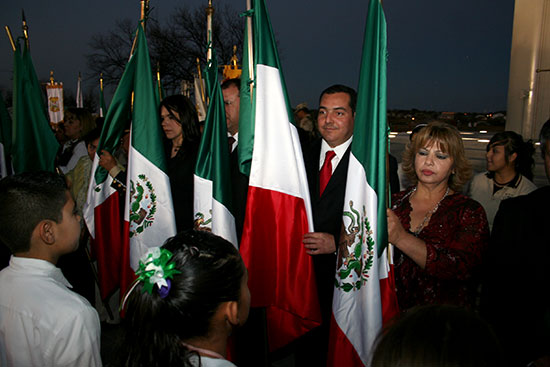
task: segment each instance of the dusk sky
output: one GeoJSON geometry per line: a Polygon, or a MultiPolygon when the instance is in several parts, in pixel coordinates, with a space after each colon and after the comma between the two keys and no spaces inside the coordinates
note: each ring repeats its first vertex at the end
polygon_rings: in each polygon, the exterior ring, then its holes
{"type": "MultiPolygon", "coordinates": [[[[476,112],[489,112],[506,109],[514,0],[465,0],[461,1],[429,0],[384,0],[383,4],[387,20],[388,38],[388,108],[476,112]]],[[[312,108],[317,108],[318,94],[327,86],[337,83],[357,86],[368,1],[350,0],[318,0],[314,1],[266,0],[273,28],[279,43],[279,52],[292,106],[305,101],[312,108]]],[[[15,36],[21,34],[21,8],[25,10],[31,41],[31,52],[39,79],[48,79],[50,69],[54,71],[56,80],[62,81],[66,88],[75,93],[78,73],[87,74],[85,54],[91,53],[88,44],[92,36],[115,28],[116,19],[139,19],[139,0],[92,1],[72,0],[4,0],[0,20],[2,28],[7,24],[15,36]]],[[[0,90],[4,96],[12,84],[13,54],[4,30],[0,38],[0,90]]],[[[163,21],[177,6],[185,5],[207,4],[207,0],[151,0],[152,16],[163,21]]],[[[213,5],[228,3],[238,10],[245,10],[246,0],[213,0],[213,5]]],[[[89,81],[85,88],[94,86],[89,81]]]]}

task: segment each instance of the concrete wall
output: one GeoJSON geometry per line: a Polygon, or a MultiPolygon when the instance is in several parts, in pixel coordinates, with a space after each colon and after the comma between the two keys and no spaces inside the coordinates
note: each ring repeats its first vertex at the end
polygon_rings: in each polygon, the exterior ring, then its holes
{"type": "Polygon", "coordinates": [[[550,118],[550,0],[516,0],[515,5],[510,67],[506,130],[512,130],[522,134],[525,139],[538,139],[538,134],[543,123],[550,118]]]}

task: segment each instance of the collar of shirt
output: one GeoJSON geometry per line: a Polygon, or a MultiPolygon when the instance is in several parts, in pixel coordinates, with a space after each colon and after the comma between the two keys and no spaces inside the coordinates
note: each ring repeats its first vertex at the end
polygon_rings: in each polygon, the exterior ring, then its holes
{"type": "Polygon", "coordinates": [[[325,159],[326,152],[330,150],[334,151],[336,155],[334,157],[331,162],[332,166],[332,172],[333,174],[337,166],[351,144],[353,137],[352,135],[348,140],[341,144],[333,148],[329,146],[327,142],[323,139],[322,139],[320,155],[319,160],[319,171],[322,167],[325,159]]]}
{"type": "Polygon", "coordinates": [[[238,144],[238,132],[233,135],[232,135],[228,132],[227,131],[227,136],[230,137],[232,136],[235,140],[232,145],[230,153],[232,153],[236,148],[238,144]]]}
{"type": "Polygon", "coordinates": [[[10,265],[15,271],[19,271],[23,272],[27,274],[32,274],[48,276],[54,279],[69,288],[72,288],[72,286],[64,276],[59,268],[54,265],[48,261],[34,258],[28,258],[15,256],[11,256],[10,261],[10,265]]]}

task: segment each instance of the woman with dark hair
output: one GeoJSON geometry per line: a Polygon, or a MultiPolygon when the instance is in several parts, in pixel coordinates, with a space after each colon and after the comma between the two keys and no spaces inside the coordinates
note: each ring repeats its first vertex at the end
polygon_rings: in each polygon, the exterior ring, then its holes
{"type": "Polygon", "coordinates": [[[136,283],[127,296],[126,316],[124,320],[125,334],[122,347],[125,351],[121,355],[125,367],[152,366],[180,366],[229,367],[235,365],[225,359],[227,346],[227,339],[234,329],[244,324],[247,319],[250,305],[250,295],[247,284],[248,278],[247,271],[237,249],[227,241],[208,232],[191,230],[182,232],[171,238],[160,248],[151,248],[140,260],[136,283]]]}
{"type": "Polygon", "coordinates": [[[483,253],[488,244],[489,230],[485,212],[480,204],[460,193],[462,186],[471,178],[471,167],[465,155],[462,139],[454,126],[438,122],[432,122],[420,130],[415,137],[408,145],[403,156],[403,168],[414,186],[392,196],[392,209],[387,211],[388,217],[388,240],[397,248],[394,257],[397,294],[400,309],[404,311],[416,305],[442,303],[453,304],[473,308],[479,282],[478,273],[483,253]]]}
{"type": "Polygon", "coordinates": [[[487,172],[476,175],[470,184],[469,194],[472,198],[482,204],[486,212],[490,227],[492,230],[493,221],[502,200],[527,194],[535,190],[537,186],[532,182],[534,161],[533,156],[535,149],[531,141],[524,142],[522,136],[512,131],[503,131],[493,136],[487,146],[487,172]]]}
{"type": "Polygon", "coordinates": [[[56,159],[56,165],[64,175],[75,167],[80,158],[88,154],[85,142],[83,141],[83,137],[95,128],[95,121],[90,112],[82,108],[68,108],[64,114],[63,131],[67,140],[58,151],[56,159]]]}
{"type": "Polygon", "coordinates": [[[460,307],[445,305],[429,305],[414,308],[384,330],[375,343],[375,348],[370,366],[377,367],[412,366],[465,367],[499,367],[507,365],[502,348],[490,326],[475,313],[460,307]]]}
{"type": "Polygon", "coordinates": [[[194,223],[193,212],[193,177],[201,137],[196,109],[188,98],[182,95],[174,95],[165,98],[161,103],[159,109],[162,127],[167,141],[168,173],[170,180],[177,230],[179,231],[192,228],[194,223]]]}

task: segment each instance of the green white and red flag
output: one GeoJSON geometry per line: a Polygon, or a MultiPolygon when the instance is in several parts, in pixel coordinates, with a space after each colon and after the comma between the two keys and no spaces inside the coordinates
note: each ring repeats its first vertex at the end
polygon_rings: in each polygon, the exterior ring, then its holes
{"type": "Polygon", "coordinates": [[[386,116],[386,23],[380,0],[370,0],[366,25],[352,147],[349,164],[343,212],[343,227],[338,253],[329,346],[328,366],[368,366],[373,343],[385,322],[398,313],[391,261],[388,253],[391,249],[387,241],[387,220],[386,167],[388,135],[386,116]]]}
{"type": "Polygon", "coordinates": [[[158,109],[158,101],[144,32],[141,24],[137,31],[135,48],[116,90],[106,117],[97,151],[104,149],[113,152],[127,125],[131,120],[131,142],[128,163],[124,218],[123,222],[117,218],[119,211],[119,201],[117,192],[111,187],[112,179],[104,169],[98,166],[98,156],[94,159],[92,179],[84,212],[87,225],[94,240],[98,263],[103,297],[119,285],[123,294],[134,278],[134,270],[137,269],[139,260],[149,247],[159,246],[169,237],[173,236],[176,231],[169,179],[166,173],[166,165],[158,109]]]}
{"type": "Polygon", "coordinates": [[[230,156],[224,103],[220,85],[218,81],[218,70],[215,51],[205,74],[209,101],[203,134],[199,150],[194,178],[194,208],[195,226],[200,229],[207,229],[231,242],[234,246],[238,247],[234,215],[232,213],[232,198],[230,164],[230,156]]]}
{"type": "Polygon", "coordinates": [[[243,62],[243,79],[241,85],[250,86],[249,75],[254,75],[253,90],[245,94],[241,91],[239,133],[239,147],[252,143],[251,157],[244,157],[244,161],[250,161],[250,175],[245,222],[240,247],[241,254],[249,272],[249,286],[251,293],[252,307],[266,307],[268,340],[270,350],[278,349],[320,324],[321,319],[312,259],[306,252],[302,242],[304,234],[313,230],[310,201],[306,174],[297,130],[293,121],[272,29],[265,5],[264,0],[253,0],[253,9],[247,13],[253,20],[253,70],[244,70],[248,65],[243,62]],[[251,103],[251,108],[247,109],[246,103],[251,103]]]}

